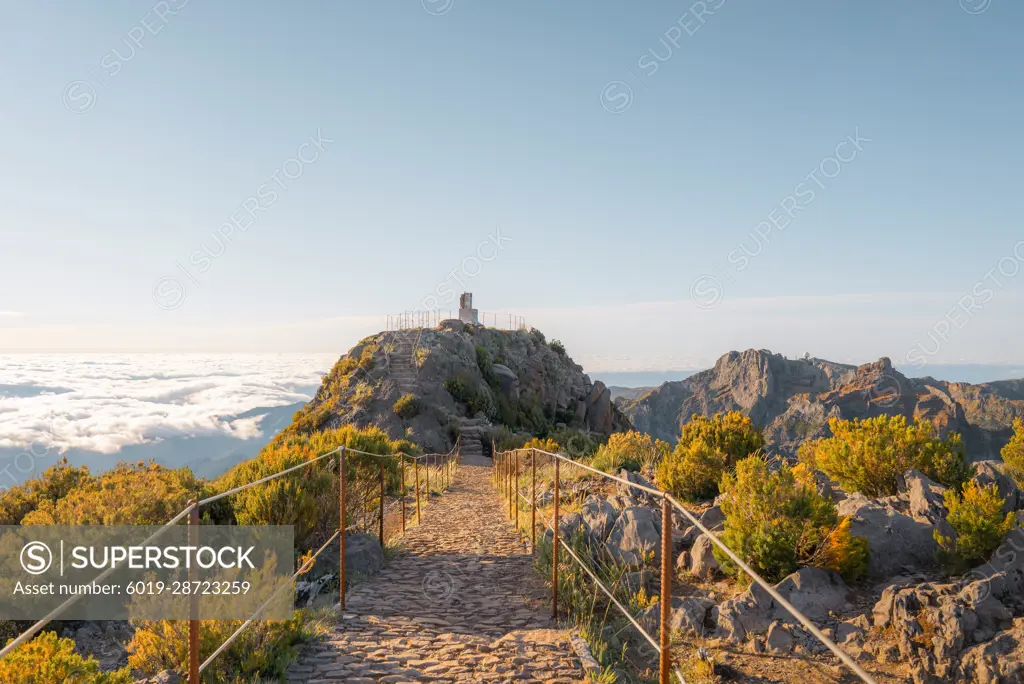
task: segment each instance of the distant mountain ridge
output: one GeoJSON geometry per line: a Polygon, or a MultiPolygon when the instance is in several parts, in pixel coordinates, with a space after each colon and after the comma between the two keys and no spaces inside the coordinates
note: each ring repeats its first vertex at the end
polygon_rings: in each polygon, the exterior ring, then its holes
{"type": "Polygon", "coordinates": [[[909,378],[894,368],[888,357],[859,367],[815,358],[791,359],[769,351],[752,349],[741,352],[733,351],[719,358],[714,367],[679,381],[671,381],[632,401],[623,403],[622,408],[637,428],[672,444],[693,414],[708,415],[734,410],[743,412],[763,429],[770,448],[784,455],[794,455],[803,441],[829,435],[828,420],[832,417],[843,419],[866,418],[882,415],[903,415],[909,420],[928,419],[944,434],[956,431],[963,436],[969,457],[974,460],[999,459],[999,451],[1012,434],[1012,419],[1024,416],[1024,380],[1007,380],[978,384],[946,382],[929,377],[909,378]]]}

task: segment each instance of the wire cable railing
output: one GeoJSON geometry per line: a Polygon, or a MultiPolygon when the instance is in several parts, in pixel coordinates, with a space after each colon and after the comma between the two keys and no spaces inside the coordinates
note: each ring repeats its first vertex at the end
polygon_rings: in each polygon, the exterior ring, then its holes
{"type": "MultiPolygon", "coordinates": [[[[430,474],[434,470],[442,491],[451,485],[459,466],[461,439],[457,439],[455,446],[449,453],[429,453],[416,456],[404,453],[378,454],[341,446],[296,465],[259,479],[204,498],[191,500],[186,507],[139,545],[145,546],[187,517],[191,541],[197,537],[200,524],[199,511],[201,507],[307,468],[336,455],[338,464],[339,526],[325,542],[305,560],[293,575],[273,592],[269,598],[210,655],[200,664],[199,635],[200,622],[195,596],[191,599],[188,642],[188,684],[199,684],[201,675],[266,609],[286,588],[293,587],[295,579],[311,569],[315,560],[338,538],[339,542],[339,607],[345,609],[347,581],[345,563],[346,534],[353,529],[359,529],[359,525],[345,525],[351,516],[348,495],[348,454],[355,454],[375,459],[378,463],[379,506],[378,539],[383,549],[385,543],[384,530],[384,508],[386,492],[385,462],[397,458],[401,475],[399,494],[401,505],[401,534],[406,534],[406,500],[413,489],[415,494],[417,524],[421,519],[420,464],[424,464],[427,494],[431,493],[430,474]],[[406,478],[406,463],[413,462],[414,482],[411,488],[406,478]]],[[[0,650],[0,660],[27,642],[81,598],[80,594],[70,598],[31,626],[0,650]]],[[[96,577],[95,582],[99,582],[117,569],[112,566],[96,577]]]]}
{"type": "MultiPolygon", "coordinates": [[[[385,330],[394,332],[422,328],[433,328],[448,320],[459,320],[459,310],[416,310],[386,315],[385,330]]],[[[477,323],[482,326],[511,331],[527,329],[526,319],[522,316],[509,313],[479,311],[477,315],[477,323]]]]}
{"type": "MultiPolygon", "coordinates": [[[[536,549],[537,473],[538,455],[546,456],[554,467],[553,491],[554,523],[542,520],[552,532],[552,616],[558,618],[558,556],[560,549],[564,549],[611,600],[618,609],[659,652],[660,683],[668,684],[671,667],[670,643],[668,626],[671,608],[671,553],[672,508],[676,509],[771,597],[774,601],[788,612],[813,636],[865,683],[875,684],[875,680],[849,655],[823,633],[815,624],[788,601],[770,584],[761,577],[716,535],[700,522],[698,518],[667,492],[606,473],[562,455],[534,448],[501,451],[494,449],[493,472],[494,484],[508,499],[510,516],[519,527],[519,500],[527,498],[519,490],[520,454],[529,452],[532,472],[530,537],[532,550],[536,549]],[[660,641],[656,642],[614,597],[612,592],[567,544],[559,544],[560,467],[561,463],[647,493],[660,500],[662,511],[660,623],[660,641]]],[[[676,669],[676,676],[684,683],[682,674],[676,669]]]]}

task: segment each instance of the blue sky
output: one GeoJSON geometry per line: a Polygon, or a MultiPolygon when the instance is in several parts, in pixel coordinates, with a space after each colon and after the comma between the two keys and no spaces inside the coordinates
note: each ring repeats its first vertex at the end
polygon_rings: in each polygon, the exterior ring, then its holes
{"type": "Polygon", "coordinates": [[[1023,362],[1024,250],[1020,195],[1022,25],[1024,6],[1009,0],[915,0],[853,3],[645,2],[312,1],[300,3],[113,0],[87,4],[44,2],[10,4],[0,31],[0,150],[0,350],[344,351],[361,335],[381,328],[385,313],[422,306],[455,272],[474,293],[481,309],[522,313],[591,367],[614,371],[702,366],[730,349],[757,347],[859,362],[887,355],[905,362],[1023,362]],[[234,216],[235,226],[225,247],[210,237],[234,216]],[[245,203],[262,189],[265,206],[246,220],[245,203]],[[501,228],[501,250],[479,247],[501,228]]]}

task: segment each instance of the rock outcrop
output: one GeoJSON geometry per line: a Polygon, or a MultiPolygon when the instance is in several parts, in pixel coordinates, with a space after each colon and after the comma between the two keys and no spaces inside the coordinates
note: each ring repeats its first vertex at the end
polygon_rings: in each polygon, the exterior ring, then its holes
{"type": "Polygon", "coordinates": [[[650,508],[637,506],[626,508],[619,515],[612,528],[607,542],[608,550],[617,562],[630,567],[640,567],[645,557],[650,556],[656,559],[660,558],[660,535],[656,526],[654,513],[650,508]]]}
{"type": "Polygon", "coordinates": [[[743,412],[763,429],[770,448],[784,455],[793,455],[804,440],[829,436],[828,418],[868,418],[880,415],[904,415],[908,420],[929,419],[943,435],[951,431],[962,434],[969,456],[974,460],[999,459],[999,451],[1011,436],[1013,417],[1024,417],[1024,380],[1001,381],[977,385],[944,382],[929,378],[909,378],[893,367],[888,358],[858,367],[816,359],[789,359],[765,350],[749,350],[723,355],[712,368],[679,381],[667,382],[651,392],[623,405],[625,412],[639,429],[673,444],[678,438],[681,426],[690,421],[693,414],[708,415],[734,410],[743,412]]]}
{"type": "MultiPolygon", "coordinates": [[[[735,643],[743,643],[748,637],[766,632],[776,622],[788,625],[798,625],[797,620],[758,584],[754,584],[739,598],[728,600],[713,609],[710,616],[716,627],[716,636],[725,638],[735,643]]],[[[838,613],[853,608],[849,602],[850,590],[836,572],[814,568],[802,568],[775,586],[776,591],[811,620],[821,623],[832,613],[838,613]]]]}
{"type": "Polygon", "coordinates": [[[872,611],[875,634],[887,635],[896,641],[892,646],[867,644],[882,655],[887,648],[895,648],[900,658],[914,665],[915,682],[960,681],[985,682],[1014,682],[1024,680],[1024,664],[1020,655],[1024,642],[1024,548],[1024,529],[1017,528],[1010,533],[988,562],[972,571],[961,581],[942,583],[896,582],[885,589],[872,611]]]}
{"type": "Polygon", "coordinates": [[[314,399],[298,414],[292,428],[309,431],[351,424],[361,428],[375,426],[387,432],[391,438],[409,438],[432,452],[450,450],[465,418],[476,418],[516,430],[538,432],[562,425],[605,435],[633,426],[612,402],[610,390],[601,382],[593,382],[559,346],[551,347],[539,331],[508,331],[446,320],[436,328],[381,333],[364,339],[341,358],[324,380],[314,399]],[[416,396],[415,406],[396,412],[394,403],[407,393],[416,396]]]}

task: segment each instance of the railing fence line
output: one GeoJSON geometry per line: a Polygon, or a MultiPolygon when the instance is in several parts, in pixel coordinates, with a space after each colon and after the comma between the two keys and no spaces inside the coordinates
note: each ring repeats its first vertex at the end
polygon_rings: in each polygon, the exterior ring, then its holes
{"type": "MultiPolygon", "coordinates": [[[[197,540],[200,527],[199,507],[271,481],[290,473],[306,468],[333,455],[338,453],[339,507],[339,526],[325,543],[261,606],[204,661],[200,665],[199,642],[200,622],[195,598],[190,599],[190,610],[188,646],[188,684],[199,684],[201,673],[246,629],[251,625],[273,600],[300,575],[311,568],[313,562],[335,539],[339,537],[339,606],[344,609],[346,596],[345,537],[350,530],[359,529],[358,525],[346,525],[347,511],[347,493],[346,454],[358,454],[378,459],[379,511],[378,541],[384,546],[384,532],[386,484],[384,465],[386,460],[398,458],[402,477],[400,492],[402,520],[401,533],[405,534],[405,500],[409,488],[405,478],[405,460],[413,460],[417,478],[415,485],[417,524],[421,518],[420,506],[419,463],[425,461],[429,498],[429,472],[431,467],[439,469],[442,490],[450,485],[461,460],[461,436],[451,451],[444,454],[431,453],[415,456],[401,452],[390,454],[376,454],[342,446],[271,475],[203,499],[192,499],[184,509],[141,543],[144,546],[187,517],[191,544],[197,540]]],[[[81,594],[70,598],[31,626],[0,650],[0,660],[34,637],[47,624],[80,599],[81,594]]],[[[112,566],[92,580],[98,583],[115,570],[112,566]]]]}
{"type": "MultiPolygon", "coordinates": [[[[458,310],[428,310],[424,311],[408,311],[386,315],[385,327],[386,331],[397,331],[421,328],[432,328],[437,326],[445,320],[459,320],[458,310]]],[[[480,325],[505,330],[527,330],[526,318],[517,314],[495,312],[478,312],[477,319],[480,325]]]]}
{"type": "MultiPolygon", "coordinates": [[[[518,487],[520,452],[530,452],[534,472],[531,490],[531,540],[535,540],[536,526],[536,463],[540,454],[547,456],[554,466],[553,494],[554,525],[542,517],[543,522],[552,530],[552,615],[557,618],[558,592],[558,554],[561,547],[579,564],[624,615],[659,652],[659,674],[661,684],[668,684],[671,667],[668,624],[671,610],[671,551],[672,508],[676,509],[736,564],[856,675],[867,684],[876,684],[874,679],[810,620],[781,595],[723,542],[702,524],[694,515],[667,492],[633,483],[625,479],[606,473],[562,455],[534,448],[498,451],[492,443],[494,478],[495,486],[507,494],[510,506],[509,517],[518,523],[519,498],[525,499],[518,487]],[[656,642],[614,597],[612,593],[573,551],[568,545],[559,543],[560,467],[561,462],[638,490],[652,494],[660,499],[662,512],[660,626],[660,644],[656,642]],[[515,513],[511,512],[514,501],[515,513]]],[[[685,681],[677,668],[675,672],[681,683],[685,681]]]]}

